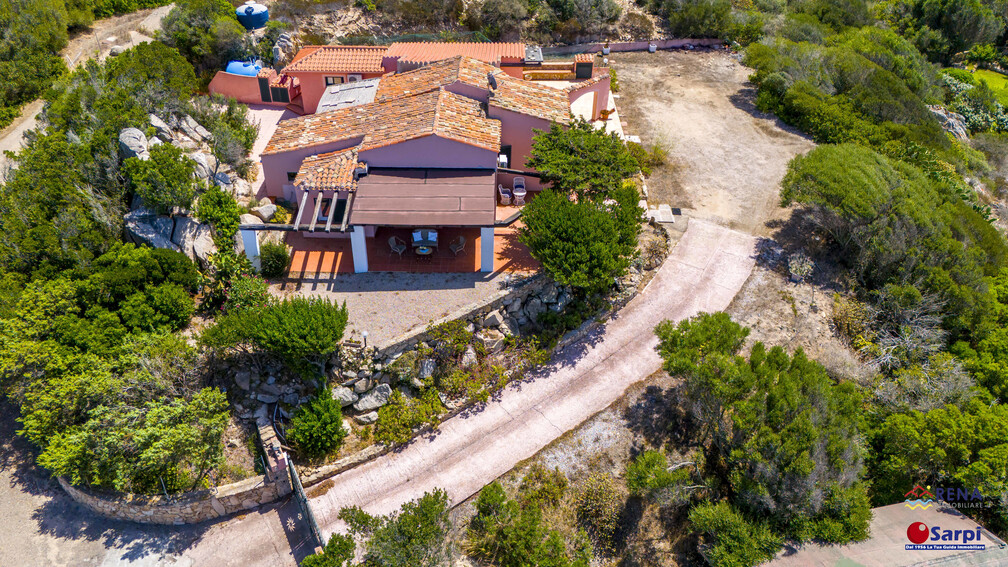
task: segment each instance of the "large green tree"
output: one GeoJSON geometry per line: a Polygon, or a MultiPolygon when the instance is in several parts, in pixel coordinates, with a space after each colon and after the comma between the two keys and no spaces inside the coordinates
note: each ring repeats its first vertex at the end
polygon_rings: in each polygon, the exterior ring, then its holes
{"type": "Polygon", "coordinates": [[[734,506],[753,518],[765,518],[781,533],[802,540],[819,539],[837,543],[866,538],[870,513],[866,489],[862,482],[864,451],[861,442],[861,397],[852,383],[835,383],[820,364],[808,360],[800,349],[791,357],[778,346],[768,350],[760,343],[754,344],[747,359],[740,352],[748,331],[723,313],[703,314],[679,323],[664,322],[655,329],[666,372],[684,377],[683,393],[706,446],[705,462],[721,494],[727,495],[734,506]]]}
{"type": "Polygon", "coordinates": [[[519,233],[520,240],[556,281],[592,292],[604,291],[612,285],[615,279],[625,273],[636,250],[636,241],[640,228],[640,213],[636,189],[631,185],[612,192],[613,199],[606,204],[588,199],[574,203],[565,194],[553,189],[544,190],[525,206],[523,213],[524,226],[519,233]]]}
{"type": "Polygon", "coordinates": [[[527,165],[540,173],[542,181],[550,183],[556,192],[577,195],[579,199],[605,199],[613,189],[620,187],[623,181],[639,171],[639,165],[630,153],[625,143],[614,133],[607,133],[579,117],[568,126],[553,124],[549,131],[540,133],[535,136],[527,165]]]}

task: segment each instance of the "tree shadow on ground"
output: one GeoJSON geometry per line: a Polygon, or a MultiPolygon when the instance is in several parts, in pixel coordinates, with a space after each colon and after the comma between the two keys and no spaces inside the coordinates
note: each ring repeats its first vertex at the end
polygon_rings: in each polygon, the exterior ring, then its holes
{"type": "Polygon", "coordinates": [[[624,418],[628,429],[636,435],[642,437],[651,447],[662,447],[668,442],[679,448],[685,446],[690,442],[688,419],[680,403],[683,396],[678,384],[667,388],[656,386],[648,386],[636,400],[624,410],[624,418]]]}
{"type": "MultiPolygon", "coordinates": [[[[773,113],[768,113],[760,111],[756,105],[756,99],[758,92],[758,88],[750,83],[740,89],[728,97],[733,106],[757,119],[771,121],[774,127],[788,134],[796,136],[812,141],[812,139],[809,135],[786,123],[773,113]]],[[[774,132],[763,129],[764,132],[772,136],[780,136],[781,132],[774,132]]]]}
{"type": "Polygon", "coordinates": [[[759,237],[756,246],[756,264],[780,275],[786,279],[790,278],[788,260],[793,254],[804,253],[813,261],[814,269],[805,282],[824,292],[844,291],[853,287],[850,266],[843,266],[844,253],[833,242],[816,220],[815,213],[808,208],[800,207],[793,210],[789,218],[770,221],[765,225],[773,231],[772,238],[759,237]]]}

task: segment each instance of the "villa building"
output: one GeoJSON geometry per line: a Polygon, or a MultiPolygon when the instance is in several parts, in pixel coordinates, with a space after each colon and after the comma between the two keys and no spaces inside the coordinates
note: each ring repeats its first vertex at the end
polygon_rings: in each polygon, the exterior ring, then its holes
{"type": "MultiPolygon", "coordinates": [[[[354,272],[370,271],[369,252],[395,250],[398,237],[420,227],[458,236],[451,242],[453,253],[468,244],[476,250],[480,271],[493,271],[495,227],[500,226],[498,200],[522,179],[523,190],[533,194],[541,188],[537,173],[527,168],[534,132],[571,121],[573,101],[592,95],[587,118],[596,120],[609,101],[608,70],[600,70],[584,81],[569,80],[559,87],[522,79],[525,46],[518,44],[394,44],[387,48],[328,46],[302,49],[281,75],[296,79],[305,115],[281,121],[261,156],[264,196],[289,203],[296,211],[289,227],[301,239],[349,239],[354,272]]],[[[251,256],[255,239],[244,236],[251,256]]],[[[442,238],[443,252],[450,242],[442,238]]]]}

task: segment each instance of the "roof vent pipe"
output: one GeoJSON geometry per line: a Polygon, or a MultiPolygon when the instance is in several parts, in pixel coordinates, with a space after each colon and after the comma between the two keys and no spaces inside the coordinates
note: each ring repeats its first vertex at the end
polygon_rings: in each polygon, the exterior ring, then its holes
{"type": "Polygon", "coordinates": [[[369,170],[367,162],[359,162],[354,171],[354,176],[356,180],[367,175],[369,170]]]}

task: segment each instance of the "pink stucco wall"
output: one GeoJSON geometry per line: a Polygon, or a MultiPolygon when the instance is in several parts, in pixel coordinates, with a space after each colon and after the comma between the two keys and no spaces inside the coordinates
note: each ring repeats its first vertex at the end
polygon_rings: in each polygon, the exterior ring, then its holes
{"type": "MultiPolygon", "coordinates": [[[[592,120],[598,120],[600,111],[607,108],[610,97],[610,83],[607,77],[594,84],[580,89],[573,90],[568,93],[570,103],[589,93],[594,93],[594,98],[592,120]]],[[[596,69],[596,73],[604,72],[608,76],[608,68],[596,69]]]]}
{"type": "Polygon", "coordinates": [[[497,151],[484,149],[436,136],[429,136],[375,149],[360,152],[358,159],[367,163],[371,167],[436,168],[458,168],[495,169],[496,163],[497,151]]]}
{"type": "MultiPolygon", "coordinates": [[[[495,169],[497,152],[434,136],[430,136],[359,153],[358,159],[373,167],[434,168],[460,168],[495,169]]],[[[348,148],[361,143],[361,137],[341,142],[296,149],[286,152],[262,155],[261,160],[264,176],[265,194],[270,197],[291,200],[294,193],[294,186],[288,179],[287,172],[296,173],[307,156],[348,148]]]]}
{"type": "Polygon", "coordinates": [[[301,89],[302,103],[306,114],[312,114],[316,112],[321,98],[326,88],[325,81],[325,77],[334,76],[343,78],[345,83],[349,74],[359,74],[365,79],[380,77],[383,73],[335,73],[313,72],[298,71],[288,73],[289,75],[299,78],[301,89]]]}
{"type": "Polygon", "coordinates": [[[501,145],[511,145],[511,161],[508,165],[509,169],[521,170],[526,168],[526,162],[530,154],[534,129],[549,130],[550,122],[544,119],[533,117],[496,107],[490,106],[488,110],[488,117],[501,121],[501,145]]]}
{"type": "Polygon", "coordinates": [[[257,77],[244,76],[220,71],[219,70],[209,84],[208,89],[211,94],[220,94],[226,97],[233,98],[239,102],[247,104],[263,104],[258,84],[257,77]]]}

